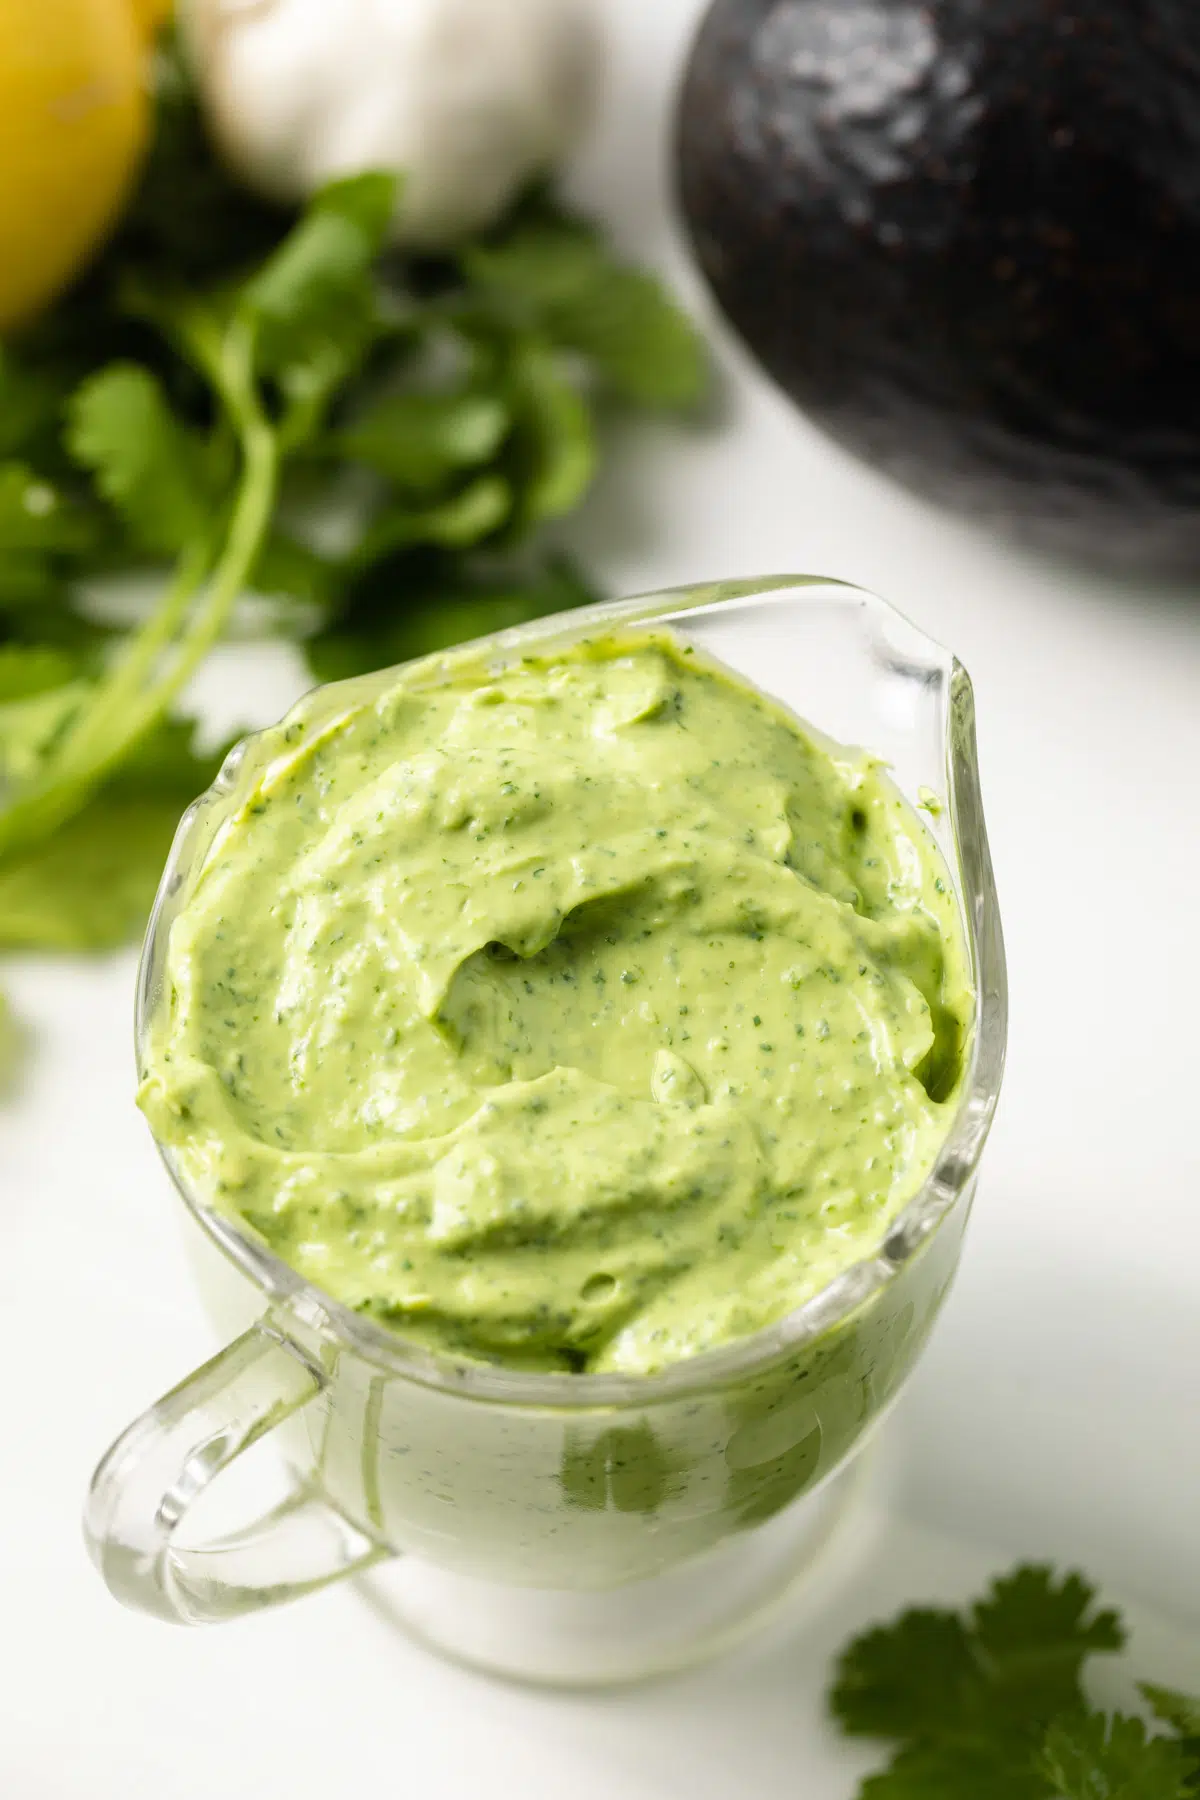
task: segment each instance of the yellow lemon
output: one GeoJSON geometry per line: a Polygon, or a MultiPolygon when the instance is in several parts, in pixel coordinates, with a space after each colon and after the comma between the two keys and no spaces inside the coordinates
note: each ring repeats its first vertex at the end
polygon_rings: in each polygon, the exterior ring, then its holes
{"type": "Polygon", "coordinates": [[[147,0],[63,0],[0,0],[0,333],[24,321],[52,298],[92,254],[117,216],[137,168],[147,133],[146,39],[158,6],[147,0]]]}
{"type": "Polygon", "coordinates": [[[145,39],[150,41],[174,11],[173,0],[131,0],[133,14],[145,39]]]}

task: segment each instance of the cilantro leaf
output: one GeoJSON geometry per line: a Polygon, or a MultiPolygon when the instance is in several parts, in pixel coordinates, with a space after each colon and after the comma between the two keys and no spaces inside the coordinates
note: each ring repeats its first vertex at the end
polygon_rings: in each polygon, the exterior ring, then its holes
{"type": "Polygon", "coordinates": [[[173,554],[202,539],[212,524],[213,508],[204,444],[173,414],[157,378],[141,364],[119,363],[104,367],[79,386],[68,405],[67,445],[74,459],[93,473],[100,492],[122,516],[136,544],[149,551],[173,554]]]}
{"type": "Polygon", "coordinates": [[[507,483],[499,476],[489,474],[479,477],[438,506],[412,515],[408,531],[408,542],[435,544],[455,549],[473,546],[495,531],[508,515],[511,505],[511,493],[507,483]]]}
{"type": "Polygon", "coordinates": [[[965,1617],[946,1610],[916,1609],[854,1641],[843,1654],[830,1698],[833,1711],[848,1732],[917,1742],[932,1738],[987,1736],[1000,1721],[1040,1722],[1081,1705],[1080,1671],[1089,1654],[1119,1650],[1125,1638],[1115,1613],[1093,1610],[1094,1591],[1080,1576],[1069,1574],[1058,1581],[1046,1567],[1025,1566],[998,1580],[965,1617]]]}
{"type": "Polygon", "coordinates": [[[1082,1665],[1092,1654],[1118,1651],[1126,1640],[1119,1615],[1097,1606],[1094,1588],[1077,1573],[1059,1577],[1046,1566],[1025,1565],[994,1581],[986,1594],[962,1612],[945,1609],[910,1609],[892,1623],[864,1633],[843,1652],[830,1696],[831,1708],[847,1733],[891,1738],[899,1746],[889,1766],[863,1783],[859,1800],[1192,1800],[1200,1790],[1200,1703],[1174,1690],[1145,1685],[1141,1691],[1157,1715],[1179,1735],[1152,1738],[1141,1721],[1089,1710],[1081,1686],[1082,1665]]]}
{"type": "Polygon", "coordinates": [[[337,560],[325,557],[280,529],[273,529],[267,538],[249,576],[248,587],[258,596],[282,603],[297,612],[308,607],[316,614],[316,623],[337,603],[346,577],[345,569],[337,560]]]}
{"type": "MultiPolygon", "coordinates": [[[[94,693],[94,684],[85,678],[80,677],[51,686],[36,686],[10,695],[0,707],[0,796],[35,778],[47,758],[94,693]]],[[[19,688],[22,681],[17,666],[10,662],[8,673],[13,686],[19,688]]]]}
{"type": "Polygon", "coordinates": [[[1151,1707],[1156,1717],[1179,1734],[1178,1740],[1189,1769],[1188,1794],[1195,1796],[1200,1795],[1200,1698],[1155,1684],[1141,1683],[1140,1691],[1151,1707]]]}
{"type": "Polygon", "coordinates": [[[341,373],[355,365],[370,337],[375,313],[375,289],[371,271],[387,232],[397,184],[392,175],[372,173],[332,181],[316,195],[296,225],[241,289],[240,307],[258,323],[258,365],[270,374],[327,354],[331,346],[346,352],[336,360],[341,373]]]}
{"type": "Polygon", "coordinates": [[[1200,1736],[1200,1699],[1177,1690],[1151,1683],[1139,1683],[1139,1690],[1150,1706],[1156,1717],[1173,1728],[1176,1732],[1185,1737],[1200,1736]]]}
{"type": "Polygon", "coordinates": [[[941,1732],[948,1716],[961,1714],[963,1693],[979,1683],[979,1672],[968,1631],[959,1614],[948,1610],[921,1608],[908,1610],[890,1625],[875,1627],[854,1640],[841,1655],[829,1703],[843,1730],[849,1734],[899,1739],[918,1739],[941,1732]]]}
{"type": "Polygon", "coordinates": [[[196,721],[184,715],[161,719],[129,753],[106,784],[106,794],[142,798],[171,798],[178,813],[213,782],[234,739],[205,751],[198,747],[196,721]]]}
{"type": "Polygon", "coordinates": [[[693,406],[702,398],[706,383],[706,365],[701,340],[687,317],[675,306],[660,283],[646,271],[608,264],[589,287],[583,286],[569,305],[561,304],[552,310],[550,322],[558,341],[591,359],[618,397],[643,406],[670,409],[693,406]]]}
{"type": "Polygon", "coordinates": [[[861,1787],[859,1800],[1048,1800],[1045,1783],[1038,1774],[1028,1745],[1019,1737],[1011,1737],[1007,1742],[986,1740],[964,1743],[926,1743],[903,1748],[885,1770],[866,1778],[861,1787]]]}
{"type": "MultiPolygon", "coordinates": [[[[436,601],[413,608],[395,618],[386,636],[369,637],[348,632],[331,632],[311,643],[308,660],[320,679],[331,680],[446,650],[457,644],[517,626],[541,615],[544,610],[534,595],[516,590],[507,593],[440,595],[436,601]]],[[[558,610],[553,603],[545,611],[558,610]]]]}
{"type": "MultiPolygon", "coordinates": [[[[60,688],[73,679],[78,672],[77,660],[61,649],[45,645],[0,644],[0,708],[12,702],[30,699],[60,688]]],[[[3,733],[2,713],[0,714],[0,737],[3,733]]]]}
{"type": "Polygon", "coordinates": [[[519,427],[512,451],[519,471],[517,480],[521,522],[526,526],[565,515],[578,504],[593,478],[597,455],[590,411],[579,392],[557,365],[553,354],[535,342],[524,343],[513,359],[509,380],[519,427]]]}
{"type": "Polygon", "coordinates": [[[952,1739],[915,1744],[902,1749],[887,1768],[863,1782],[859,1800],[1186,1800],[1187,1762],[1177,1742],[1149,1738],[1139,1720],[1080,1711],[1055,1721],[1046,1729],[1040,1745],[1012,1728],[964,1743],[952,1739]]]}
{"type": "Polygon", "coordinates": [[[315,196],[296,225],[237,294],[237,312],[252,325],[255,368],[273,381],[285,405],[276,428],[280,450],[287,455],[318,440],[337,391],[359,371],[378,339],[391,328],[373,266],[387,232],[397,183],[391,174],[363,174],[330,183],[315,196]]]}
{"type": "Polygon", "coordinates": [[[331,307],[368,272],[383,243],[396,189],[394,178],[383,174],[363,174],[330,182],[318,193],[301,218],[243,288],[242,303],[265,320],[296,327],[318,320],[325,322],[331,307]]]}
{"type": "Polygon", "coordinates": [[[1035,1764],[1055,1800],[1186,1800],[1187,1762],[1178,1743],[1166,1738],[1149,1738],[1141,1720],[1116,1716],[1108,1719],[1101,1713],[1080,1714],[1051,1724],[1035,1764]]]}
{"type": "Polygon", "coordinates": [[[403,487],[420,491],[434,490],[460,471],[484,463],[496,454],[510,428],[510,411],[499,394],[466,390],[458,393],[414,392],[387,396],[335,437],[336,449],[352,459],[364,462],[403,487]]]}
{"type": "Polygon", "coordinates": [[[399,550],[420,545],[432,545],[450,549],[464,549],[477,544],[497,530],[511,514],[512,494],[507,481],[490,472],[469,482],[456,493],[424,509],[400,501],[377,514],[360,541],[351,560],[355,567],[364,568],[399,550]]]}
{"type": "Polygon", "coordinates": [[[75,610],[75,598],[69,581],[40,558],[0,557],[0,641],[15,647],[53,647],[68,654],[82,656],[112,635],[112,626],[75,610]]]}
{"type": "Polygon", "coordinates": [[[469,569],[447,567],[444,561],[387,563],[372,571],[354,595],[345,617],[310,640],[305,649],[310,668],[319,680],[334,680],[450,648],[453,644],[517,626],[550,614],[593,602],[598,596],[568,559],[558,555],[539,568],[475,574],[469,569]]]}
{"type": "Polygon", "coordinates": [[[67,576],[76,563],[97,549],[103,534],[96,517],[68,495],[60,484],[47,480],[20,461],[0,463],[0,613],[6,614],[0,636],[42,637],[49,631],[51,615],[60,628],[69,622],[67,576]]]}
{"type": "Polygon", "coordinates": [[[0,948],[47,949],[75,951],[108,949],[127,942],[143,929],[183,807],[213,781],[224,752],[197,753],[193,722],[178,719],[161,722],[123,762],[113,778],[49,838],[0,858],[0,948]]]}
{"type": "Polygon", "coordinates": [[[1008,1709],[1045,1717],[1081,1704],[1080,1675],[1084,1661],[1092,1654],[1117,1652],[1124,1644],[1126,1635],[1115,1611],[1094,1609],[1095,1591],[1079,1574],[1069,1573],[1057,1581],[1052,1570],[1044,1566],[1024,1566],[995,1581],[987,1595],[970,1610],[971,1633],[991,1682],[1004,1690],[1008,1709]]]}
{"type": "Polygon", "coordinates": [[[179,805],[174,798],[107,797],[102,793],[58,827],[55,834],[14,855],[0,859],[0,949],[100,950],[123,944],[144,926],[179,817],[179,805]]]}
{"type": "Polygon", "coordinates": [[[0,343],[0,458],[21,454],[37,456],[37,452],[53,443],[53,436],[67,386],[61,370],[52,365],[31,365],[0,343]]]}
{"type": "Polygon", "coordinates": [[[60,486],[45,479],[19,460],[0,463],[0,555],[24,554],[28,556],[74,555],[87,549],[96,541],[95,525],[66,496],[60,486]]]}
{"type": "Polygon", "coordinates": [[[469,247],[461,259],[470,283],[507,306],[514,321],[591,360],[602,380],[620,397],[635,404],[666,408],[691,406],[703,395],[707,362],[698,333],[652,275],[617,261],[595,234],[572,220],[548,218],[519,227],[504,239],[469,247]]]}
{"type": "MultiPolygon", "coordinates": [[[[34,553],[8,552],[0,555],[0,611],[18,615],[58,605],[64,600],[66,591],[62,575],[47,557],[34,553]]],[[[10,619],[6,621],[6,630],[19,629],[19,624],[10,619]]]]}

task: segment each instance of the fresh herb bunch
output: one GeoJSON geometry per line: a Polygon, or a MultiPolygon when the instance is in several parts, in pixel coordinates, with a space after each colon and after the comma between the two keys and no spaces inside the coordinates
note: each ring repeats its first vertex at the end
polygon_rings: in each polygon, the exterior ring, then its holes
{"type": "Polygon", "coordinates": [[[528,197],[501,226],[437,259],[404,260],[384,248],[395,182],[373,173],[331,184],[297,217],[240,191],[215,163],[180,59],[167,44],[160,59],[156,144],[117,237],[83,281],[19,341],[0,347],[0,945],[95,948],[120,941],[142,921],[181,806],[210,781],[218,759],[197,754],[193,724],[176,710],[183,687],[253,594],[266,598],[272,627],[302,636],[314,675],[329,679],[424,653],[593,598],[590,585],[565,557],[542,547],[541,529],[577,505],[596,468],[598,416],[614,407],[689,408],[704,387],[704,354],[693,329],[650,276],[615,259],[595,229],[541,194],[528,197]],[[118,629],[97,599],[108,577],[157,573],[159,595],[132,628],[118,629]]]}
{"type": "Polygon", "coordinates": [[[1193,1800],[1200,1792],[1200,1702],[1169,1689],[1142,1683],[1141,1693],[1162,1730],[1150,1732],[1140,1717],[1109,1716],[1089,1706],[1080,1679],[1089,1656],[1121,1650],[1126,1635],[1118,1613],[1096,1608],[1094,1589],[1076,1573],[1057,1579],[1049,1567],[1023,1566],[994,1582],[987,1594],[964,1611],[916,1608],[852,1641],[840,1659],[830,1698],[831,1709],[846,1734],[891,1740],[898,1746],[889,1767],[863,1782],[859,1800],[1193,1800]]]}

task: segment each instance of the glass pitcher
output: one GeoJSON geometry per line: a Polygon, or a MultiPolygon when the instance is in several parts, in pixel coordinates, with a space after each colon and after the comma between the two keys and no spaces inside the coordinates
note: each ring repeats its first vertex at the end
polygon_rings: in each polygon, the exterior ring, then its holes
{"type": "MultiPolygon", "coordinates": [[[[856,1456],[910,1374],[952,1278],[1002,1075],[1006,1028],[1005,960],[978,782],[972,688],[960,664],[877,596],[822,577],[781,577],[676,590],[560,615],[485,641],[498,660],[617,625],[666,624],[841,743],[860,744],[885,759],[900,790],[926,812],[956,884],[977,990],[970,1063],[958,1112],[932,1174],[874,1251],[789,1315],[754,1335],[647,1376],[521,1373],[428,1352],[326,1297],[188,1189],[165,1149],[167,1170],[207,1240],[201,1286],[216,1317],[242,1333],[126,1429],[95,1471],[84,1524],[92,1555],[117,1598],[172,1621],[213,1622],[295,1598],[342,1577],[370,1572],[390,1613],[450,1655],[514,1676],[557,1683],[620,1680],[681,1665],[726,1644],[807,1572],[851,1509],[856,1456]],[[185,1542],[188,1510],[219,1473],[266,1433],[276,1432],[293,1483],[287,1499],[239,1531],[199,1545],[185,1542]]],[[[178,830],[147,933],[137,988],[138,1055],[162,993],[167,936],[223,820],[238,807],[260,773],[253,736],[231,753],[212,789],[189,809],[178,830]]],[[[387,672],[316,690],[289,716],[308,732],[395,678],[387,672]]]]}

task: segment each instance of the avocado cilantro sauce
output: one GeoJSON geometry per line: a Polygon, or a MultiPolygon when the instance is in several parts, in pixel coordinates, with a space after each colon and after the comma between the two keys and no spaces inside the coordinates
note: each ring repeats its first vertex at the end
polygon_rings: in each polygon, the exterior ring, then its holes
{"type": "Polygon", "coordinates": [[[972,1012],[965,945],[950,882],[931,837],[870,755],[833,746],[667,632],[604,635],[493,667],[473,652],[403,672],[312,735],[297,724],[273,734],[253,791],[221,827],[168,940],[167,997],[145,1047],[139,1103],[198,1194],[254,1230],[297,1271],[342,1302],[433,1348],[527,1369],[650,1372],[775,1321],[873,1248],[928,1174],[956,1106],[972,1012]]]}

